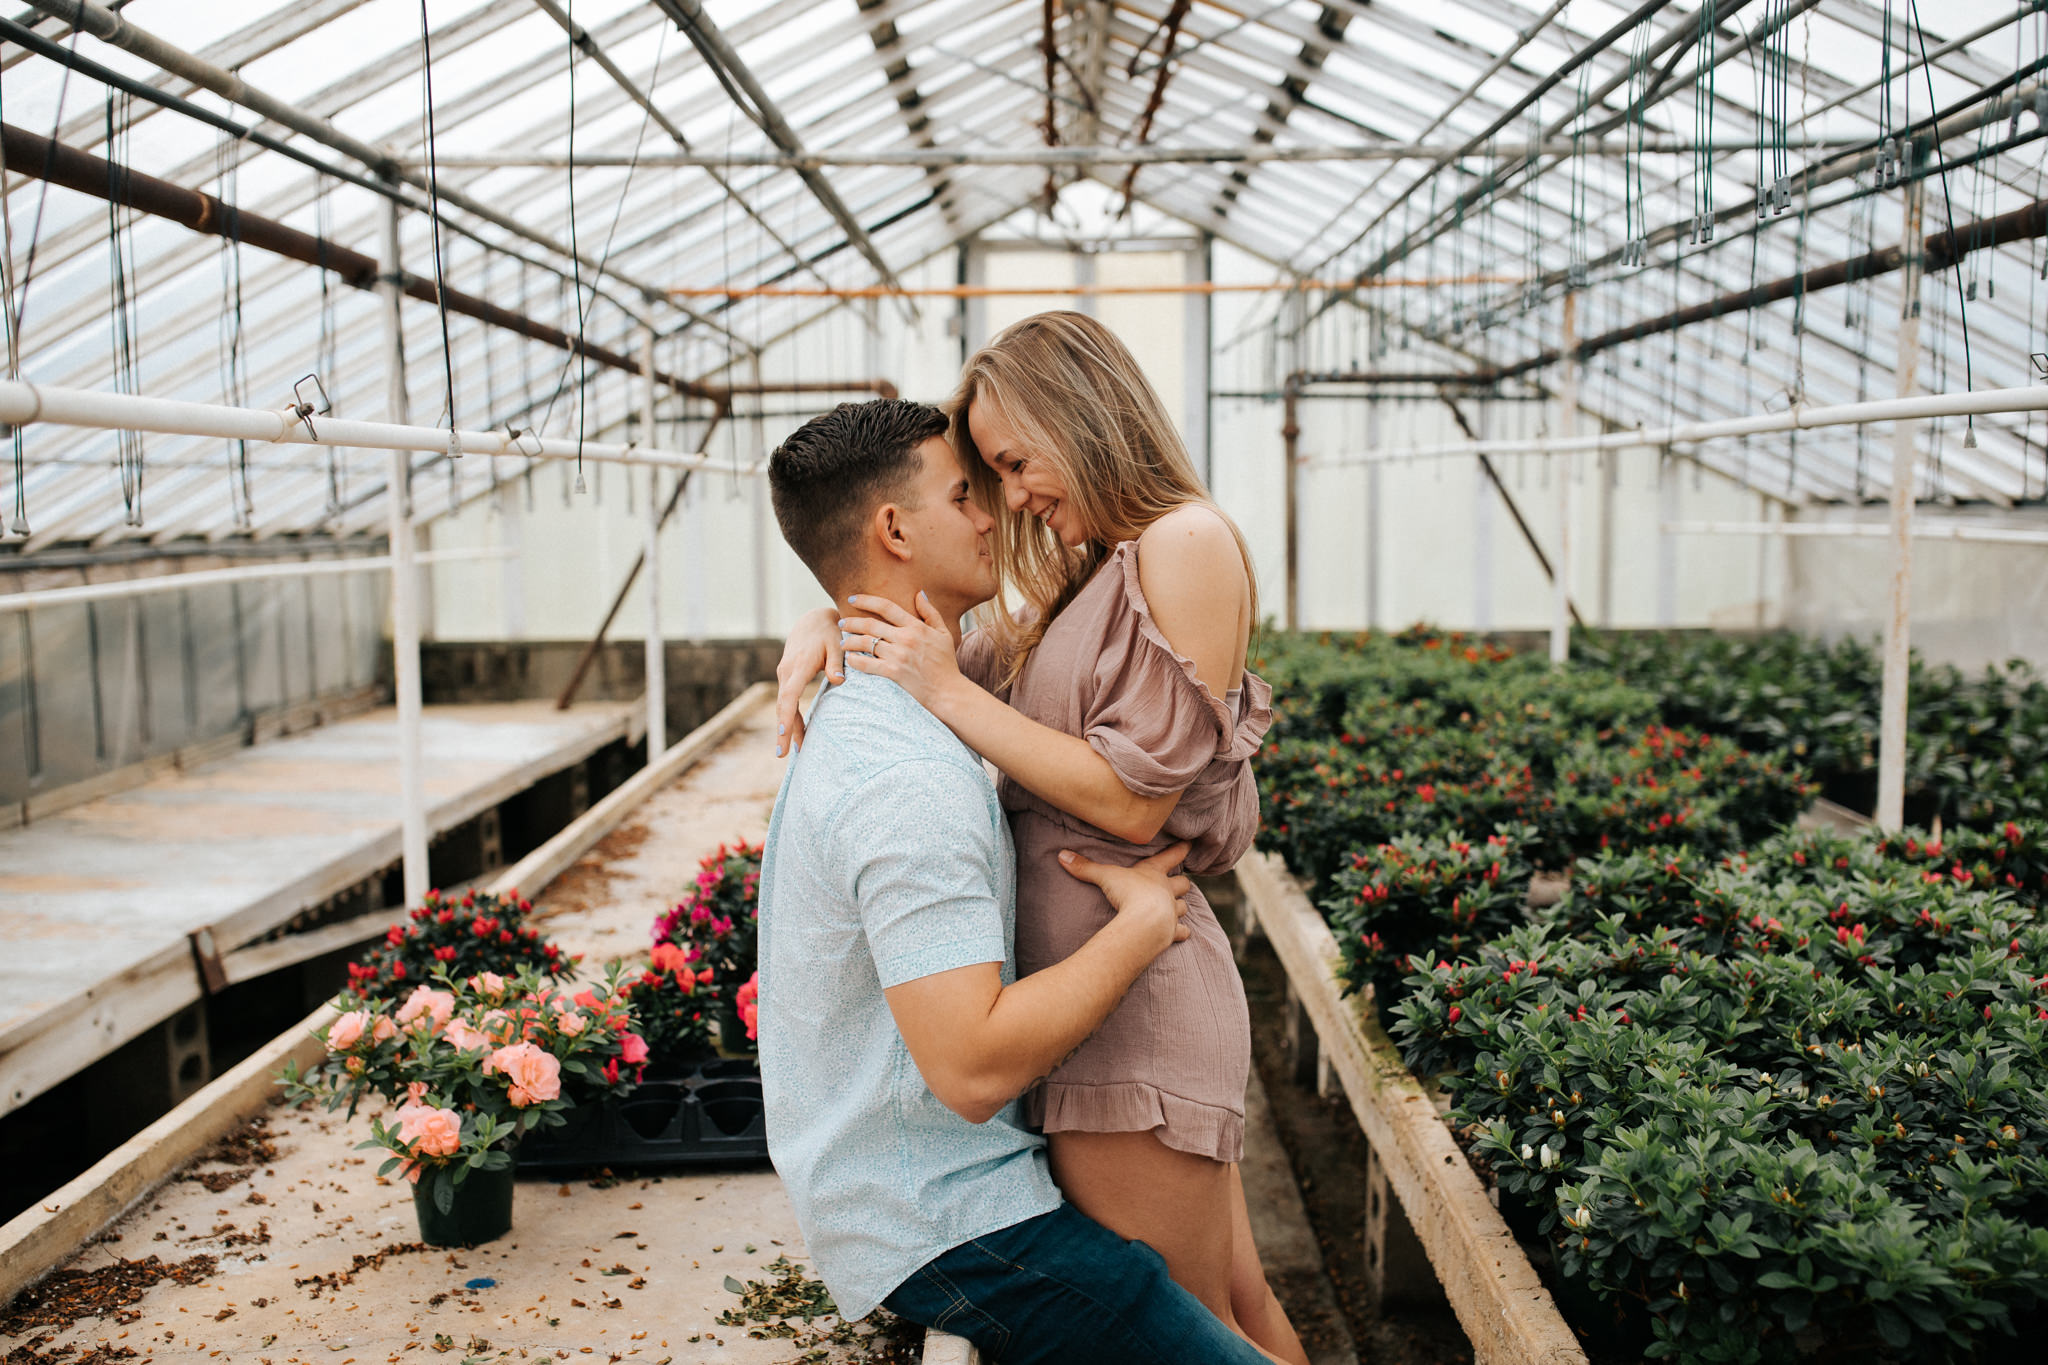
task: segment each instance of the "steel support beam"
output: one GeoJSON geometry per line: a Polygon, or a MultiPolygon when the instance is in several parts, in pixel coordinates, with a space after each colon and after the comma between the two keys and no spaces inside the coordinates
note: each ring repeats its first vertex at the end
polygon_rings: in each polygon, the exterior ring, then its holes
{"type": "MultiPolygon", "coordinates": [[[[802,142],[699,0],[655,0],[662,10],[677,22],[727,88],[736,103],[782,151],[794,157],[804,155],[802,142]]],[[[883,282],[896,288],[901,284],[865,230],[819,170],[798,168],[797,173],[853,245],[873,267],[883,282]]]]}
{"type": "MultiPolygon", "coordinates": [[[[139,27],[94,0],[28,0],[35,7],[256,114],[362,163],[382,178],[403,181],[423,190],[435,189],[421,170],[407,164],[389,149],[371,145],[340,130],[333,123],[248,84],[238,75],[207,62],[139,27]]],[[[568,245],[530,227],[514,216],[502,213],[461,190],[440,186],[437,193],[442,201],[564,258],[577,260],[596,277],[608,274],[652,302],[660,302],[660,288],[625,274],[613,266],[572,251],[568,245]]],[[[716,327],[709,319],[697,317],[693,320],[716,327]]]]}

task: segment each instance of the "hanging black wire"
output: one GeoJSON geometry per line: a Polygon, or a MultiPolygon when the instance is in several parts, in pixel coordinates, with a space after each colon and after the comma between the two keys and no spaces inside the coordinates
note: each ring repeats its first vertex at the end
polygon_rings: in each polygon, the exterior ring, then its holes
{"type": "MultiPolygon", "coordinates": [[[[1928,138],[1936,158],[1949,244],[1948,256],[1951,262],[1958,262],[1957,238],[1945,156],[1937,126],[1928,138]]],[[[1954,270],[1958,300],[1958,323],[1962,342],[1966,391],[1973,391],[1972,355],[1962,268],[1958,265],[1954,270]]],[[[1927,91],[1930,111],[1937,108],[1925,38],[1925,29],[1918,16],[1917,0],[1909,0],[1907,40],[1914,41],[1916,29],[1923,77],[1927,91]]],[[[1963,444],[1966,449],[1977,448],[1973,415],[1966,415],[1966,434],[1963,444]]]]}
{"type": "MultiPolygon", "coordinates": [[[[577,323],[576,348],[569,361],[577,370],[577,442],[575,472],[575,492],[585,492],[582,461],[585,432],[587,379],[587,358],[584,354],[586,311],[583,292],[575,191],[575,143],[577,116],[576,73],[580,50],[575,40],[574,0],[567,0],[568,76],[567,182],[568,220],[577,323]]],[[[551,396],[548,413],[551,417],[554,400],[551,396]]]]}
{"type": "MultiPolygon", "coordinates": [[[[136,292],[139,275],[134,256],[134,224],[137,215],[133,207],[130,137],[133,98],[109,88],[106,98],[108,248],[111,304],[110,313],[113,380],[115,391],[132,396],[141,394],[137,355],[140,345],[139,313],[136,292]]],[[[139,431],[116,429],[116,448],[126,525],[137,528],[143,524],[144,438],[139,431]]]]}
{"type": "MultiPolygon", "coordinates": [[[[462,452],[456,435],[457,419],[445,280],[445,266],[439,207],[436,126],[432,73],[431,37],[426,0],[422,0],[420,9],[425,128],[424,142],[427,149],[430,235],[444,372],[444,412],[450,431],[449,455],[459,457],[462,452]]],[[[450,474],[452,480],[459,477],[451,461],[450,474]]]]}
{"type": "MultiPolygon", "coordinates": [[[[11,380],[20,381],[21,338],[48,194],[68,92],[70,66],[66,66],[60,83],[42,170],[41,181],[27,252],[17,292],[12,267],[14,253],[11,220],[4,198],[0,198],[0,215],[6,218],[4,230],[7,302],[5,308],[11,380]]],[[[31,533],[26,513],[26,476],[25,443],[22,424],[15,424],[11,435],[14,482],[14,504],[8,529],[12,535],[26,537],[31,533]]],[[[74,28],[70,46],[75,55],[81,28],[74,28]]],[[[0,108],[0,118],[4,118],[4,108],[0,108]]]]}
{"type": "MultiPolygon", "coordinates": [[[[328,253],[332,230],[329,186],[323,175],[316,180],[315,214],[320,298],[319,331],[316,352],[318,371],[322,376],[329,406],[338,401],[339,381],[337,358],[337,340],[328,253]]],[[[343,466],[336,448],[329,445],[326,449],[327,495],[326,514],[329,519],[339,515],[345,506],[346,496],[343,466]]]]}
{"type": "MultiPolygon", "coordinates": [[[[583,289],[575,194],[576,62],[580,50],[571,37],[569,51],[568,189],[570,244],[573,283],[576,299],[576,341],[563,366],[540,419],[533,428],[537,432],[545,430],[557,402],[569,387],[571,371],[576,372],[577,410],[577,453],[575,467],[575,492],[587,491],[582,469],[582,453],[587,425],[585,397],[589,387],[586,329],[598,286],[615,245],[618,227],[637,171],[653,111],[643,113],[617,203],[596,263],[592,287],[587,298],[583,289]]],[[[659,36],[649,88],[658,88],[665,53],[666,29],[659,36]]],[[[573,0],[566,8],[573,33],[573,0]]]]}
{"type": "MultiPolygon", "coordinates": [[[[227,219],[221,254],[223,306],[218,335],[218,350],[222,374],[223,404],[239,408],[247,405],[247,374],[241,262],[241,229],[238,207],[239,153],[234,141],[224,132],[218,144],[217,186],[227,219]]],[[[227,442],[232,520],[237,529],[248,530],[253,521],[253,501],[249,482],[246,441],[237,437],[227,442]]]]}

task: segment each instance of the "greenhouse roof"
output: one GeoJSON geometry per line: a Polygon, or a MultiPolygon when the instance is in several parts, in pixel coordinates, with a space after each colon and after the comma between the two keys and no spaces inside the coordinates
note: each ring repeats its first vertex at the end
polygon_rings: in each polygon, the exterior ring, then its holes
{"type": "MultiPolygon", "coordinates": [[[[719,0],[145,0],[85,7],[53,0],[8,20],[0,115],[8,124],[375,258],[386,230],[382,176],[416,209],[436,183],[446,285],[627,356],[651,328],[661,370],[690,379],[748,379],[748,358],[833,308],[982,232],[1081,241],[1181,224],[1245,251],[1303,289],[1272,294],[1263,314],[1315,369],[1366,368],[1416,342],[1478,370],[1528,360],[1559,344],[1560,295],[1576,289],[1579,337],[1647,331],[1586,359],[1582,405],[1619,426],[1890,395],[1901,293],[1893,272],[1660,331],[1644,322],[1898,243],[1902,195],[1886,191],[1888,138],[1938,119],[1925,171],[1925,233],[1959,229],[1963,261],[1927,283],[1919,383],[1932,391],[2029,385],[2047,349],[2039,210],[2048,150],[2048,8],[2038,0],[1720,0],[1716,6],[1491,0],[1247,1],[719,0]],[[1082,179],[1110,213],[1078,217],[1068,187],[1082,179]],[[173,109],[105,83],[111,73],[177,98],[173,109]],[[155,61],[167,50],[202,62],[174,76],[155,61]]],[[[42,383],[275,408],[316,372],[339,413],[382,415],[386,352],[378,299],[323,269],[45,183],[57,153],[7,187],[23,378],[42,383]]],[[[114,435],[36,427],[25,434],[27,546],[371,529],[383,521],[381,465],[274,447],[225,453],[217,439],[149,437],[145,514],[132,525],[114,435]]],[[[468,316],[405,311],[412,420],[469,427],[617,430],[633,407],[627,377],[468,316]]],[[[1847,429],[1701,450],[1702,461],[1790,502],[1885,497],[1888,443],[1847,429]]],[[[2019,416],[1936,429],[1923,496],[2012,504],[2048,494],[2048,452],[2019,416]]],[[[406,210],[398,227],[407,270],[432,278],[434,219],[406,210]]],[[[499,478],[499,462],[446,463],[452,506],[499,478]]],[[[10,132],[9,167],[31,169],[30,143],[10,132]]]]}

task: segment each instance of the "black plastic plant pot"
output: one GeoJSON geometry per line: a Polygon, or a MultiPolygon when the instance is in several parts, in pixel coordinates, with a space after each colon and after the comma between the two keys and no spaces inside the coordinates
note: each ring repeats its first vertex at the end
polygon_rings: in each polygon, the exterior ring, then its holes
{"type": "Polygon", "coordinates": [[[530,1134],[517,1149],[517,1166],[526,1171],[583,1169],[599,1167],[653,1169],[727,1162],[757,1163],[767,1157],[764,1105],[758,1065],[750,1059],[717,1058],[698,1062],[669,1077],[647,1077],[625,1097],[579,1107],[567,1125],[530,1134]]]}
{"type": "Polygon", "coordinates": [[[452,1186],[452,1198],[447,1211],[442,1213],[431,1192],[433,1182],[424,1176],[413,1188],[413,1199],[422,1241],[438,1246],[459,1246],[485,1243],[501,1237],[511,1229],[515,1171],[510,1163],[497,1170],[474,1169],[461,1184],[452,1186]]]}

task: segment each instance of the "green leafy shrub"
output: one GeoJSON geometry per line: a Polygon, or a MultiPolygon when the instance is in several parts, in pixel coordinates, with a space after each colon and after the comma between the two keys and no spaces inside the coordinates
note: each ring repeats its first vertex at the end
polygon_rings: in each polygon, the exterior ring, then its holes
{"type": "MultiPolygon", "coordinates": [[[[1874,803],[1882,661],[1871,644],[1851,639],[1829,644],[1788,633],[1745,639],[1709,635],[1582,632],[1574,641],[1574,663],[1602,678],[1618,677],[1652,693],[1666,723],[1704,729],[1810,768],[1820,779],[1828,796],[1854,809],[1868,811],[1874,803]]],[[[1907,818],[1916,823],[1991,827],[2007,819],[2048,817],[2048,683],[2019,659],[1970,675],[1950,666],[1927,665],[1915,657],[1909,675],[1907,818]]]]}
{"type": "Polygon", "coordinates": [[[1460,960],[1418,959],[1393,1029],[1412,1068],[1441,1078],[1480,1165],[1496,1177],[1511,1217],[1553,1244],[1562,1274],[1626,1309],[1632,1350],[1696,1360],[1791,1361],[1816,1345],[1928,1359],[2039,1310],[2048,1298],[2048,1092],[2038,1083],[2048,1056],[2048,933],[2034,904],[1926,873],[1915,860],[1803,833],[1717,864],[1692,856],[1612,855],[1580,864],[1571,891],[1554,907],[1460,960]]]}

